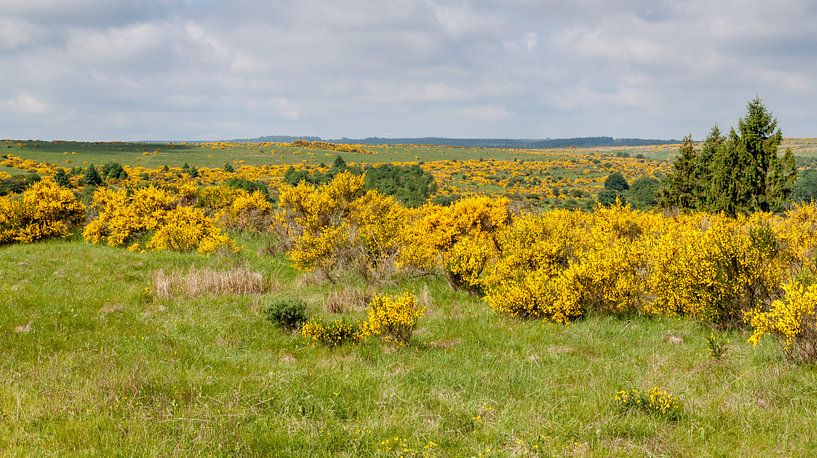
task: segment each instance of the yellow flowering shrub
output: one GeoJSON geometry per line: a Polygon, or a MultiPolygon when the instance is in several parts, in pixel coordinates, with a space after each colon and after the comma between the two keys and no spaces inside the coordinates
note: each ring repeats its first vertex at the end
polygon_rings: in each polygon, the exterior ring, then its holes
{"type": "Polygon", "coordinates": [[[575,304],[558,301],[557,278],[570,264],[582,246],[582,233],[577,228],[584,224],[585,214],[564,210],[556,210],[540,214],[523,214],[516,218],[511,225],[499,232],[496,237],[499,255],[487,268],[482,283],[486,294],[485,299],[492,308],[498,312],[521,318],[543,318],[562,323],[582,315],[582,309],[575,304]]]}
{"type": "Polygon", "coordinates": [[[393,265],[396,257],[403,245],[401,238],[406,224],[410,223],[410,212],[392,197],[383,195],[377,192],[370,191],[352,202],[348,219],[351,230],[348,244],[352,248],[351,259],[355,260],[359,272],[366,276],[370,273],[378,273],[393,265]]]}
{"type": "Polygon", "coordinates": [[[275,216],[275,226],[289,244],[288,255],[298,269],[309,271],[320,271],[332,280],[331,272],[341,266],[354,267],[367,277],[393,261],[402,245],[401,234],[411,213],[393,199],[373,191],[363,192],[364,176],[344,172],[338,174],[331,182],[317,187],[303,182],[295,186],[285,186],[280,189],[279,205],[280,209],[275,216]]]}
{"type": "Polygon", "coordinates": [[[205,208],[209,210],[220,210],[230,206],[236,198],[246,193],[246,191],[232,187],[223,185],[218,185],[214,186],[207,186],[198,190],[197,195],[197,205],[205,208]]]}
{"type": "Polygon", "coordinates": [[[202,209],[186,206],[180,206],[167,213],[163,224],[153,234],[147,244],[147,248],[158,250],[189,251],[195,250],[203,254],[211,253],[220,249],[237,250],[234,242],[218,228],[212,220],[206,216],[202,209]]]}
{"type": "Polygon", "coordinates": [[[217,213],[216,218],[227,227],[233,230],[242,231],[248,231],[250,230],[260,232],[266,231],[270,227],[272,207],[261,192],[257,191],[251,193],[241,190],[234,197],[231,203],[223,208],[217,213]]]}
{"type": "Polygon", "coordinates": [[[435,205],[426,205],[419,210],[420,215],[415,223],[407,227],[404,236],[404,248],[398,257],[397,264],[401,269],[428,271],[439,265],[455,268],[459,272],[446,272],[451,283],[456,288],[474,289],[478,285],[470,283],[466,276],[475,281],[480,272],[472,272],[463,276],[463,270],[468,263],[475,268],[480,262],[472,262],[486,257],[486,251],[495,246],[495,234],[509,224],[511,216],[508,206],[510,202],[506,197],[494,198],[483,196],[476,196],[462,199],[447,207],[435,205]],[[462,245],[454,252],[454,246],[464,238],[472,239],[462,245]],[[465,252],[470,249],[477,250],[470,253],[465,252]],[[455,257],[448,261],[450,255],[455,257]]]}
{"type": "Polygon", "coordinates": [[[643,392],[635,388],[628,390],[620,390],[615,394],[614,399],[619,408],[625,411],[639,411],[650,414],[655,414],[666,418],[670,420],[677,420],[683,415],[684,411],[683,405],[678,397],[665,390],[655,386],[648,392],[643,392]]]}
{"type": "Polygon", "coordinates": [[[466,236],[454,244],[445,256],[444,263],[444,269],[451,285],[460,289],[465,289],[473,293],[479,293],[483,291],[481,275],[495,252],[494,245],[470,236],[466,236]]]}
{"type": "Polygon", "coordinates": [[[360,323],[343,320],[338,320],[330,322],[325,322],[312,318],[301,326],[301,332],[302,336],[316,343],[319,343],[331,347],[339,346],[348,343],[361,341],[363,337],[360,331],[360,323]]]}
{"type": "Polygon", "coordinates": [[[368,319],[361,326],[361,337],[378,336],[387,342],[403,345],[409,341],[418,321],[426,313],[426,308],[418,305],[412,294],[406,292],[397,296],[379,295],[374,296],[369,304],[368,319]]]}
{"type": "Polygon", "coordinates": [[[771,335],[779,342],[789,357],[794,360],[813,361],[817,359],[817,284],[806,286],[797,281],[791,281],[782,286],[785,294],[783,298],[773,301],[767,310],[758,309],[748,314],[747,319],[754,330],[748,341],[756,347],[764,335],[771,335]]]}
{"type": "Polygon", "coordinates": [[[68,235],[71,228],[81,222],[85,213],[85,208],[77,199],[73,192],[56,184],[51,177],[46,177],[23,192],[21,196],[12,196],[0,197],[0,244],[19,243],[28,243],[50,237],[64,237],[68,235]]]}
{"type": "Polygon", "coordinates": [[[83,232],[83,236],[86,241],[92,243],[99,243],[104,242],[111,246],[121,246],[126,244],[143,233],[155,230],[164,224],[169,211],[176,205],[177,198],[166,191],[155,187],[151,186],[138,189],[130,195],[126,189],[113,189],[104,187],[96,190],[91,203],[91,208],[98,212],[98,216],[87,225],[83,232]]]}
{"type": "Polygon", "coordinates": [[[719,326],[736,326],[742,323],[744,313],[754,309],[760,304],[768,303],[776,296],[779,286],[790,273],[787,253],[783,251],[772,227],[775,223],[769,215],[759,214],[735,219],[720,215],[710,215],[691,217],[680,223],[668,225],[662,235],[658,236],[650,248],[649,285],[655,299],[645,308],[648,312],[670,315],[682,314],[691,316],[719,326]]]}

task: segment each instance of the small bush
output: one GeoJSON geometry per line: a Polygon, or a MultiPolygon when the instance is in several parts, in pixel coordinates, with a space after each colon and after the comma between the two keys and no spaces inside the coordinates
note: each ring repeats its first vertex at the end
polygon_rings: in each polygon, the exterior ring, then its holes
{"type": "Polygon", "coordinates": [[[313,318],[302,325],[301,330],[301,334],[306,338],[318,343],[331,347],[339,346],[347,343],[360,341],[364,338],[360,331],[360,323],[356,322],[348,321],[344,319],[330,322],[326,322],[313,318]]]}
{"type": "Polygon", "coordinates": [[[678,420],[683,414],[683,405],[678,397],[656,386],[652,388],[649,392],[643,392],[637,389],[633,388],[629,390],[621,390],[616,393],[614,400],[623,411],[639,411],[645,413],[658,415],[666,418],[670,420],[678,420]]]}
{"type": "Polygon", "coordinates": [[[728,348],[728,339],[726,335],[722,333],[711,332],[707,338],[707,344],[710,355],[713,359],[720,360],[724,356],[728,348]]]}
{"type": "Polygon", "coordinates": [[[302,324],[306,322],[308,318],[306,314],[306,306],[303,301],[296,299],[284,299],[272,303],[265,311],[268,320],[276,324],[284,329],[293,330],[298,329],[302,324]]]}
{"type": "Polygon", "coordinates": [[[753,335],[749,338],[749,342],[757,346],[764,335],[771,335],[782,347],[788,358],[795,361],[808,362],[817,361],[817,284],[806,286],[799,282],[793,281],[783,285],[785,296],[781,299],[773,301],[768,310],[758,309],[748,314],[746,319],[754,329],[753,335]]]}
{"type": "Polygon", "coordinates": [[[378,295],[373,298],[369,305],[368,319],[362,326],[362,337],[379,336],[385,341],[402,345],[409,341],[418,321],[426,312],[426,308],[418,305],[413,295],[408,292],[397,296],[378,295]]]}

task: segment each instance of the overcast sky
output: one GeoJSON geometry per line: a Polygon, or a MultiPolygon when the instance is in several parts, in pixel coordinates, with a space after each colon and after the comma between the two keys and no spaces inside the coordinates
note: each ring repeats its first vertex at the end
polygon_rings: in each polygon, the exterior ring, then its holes
{"type": "Polygon", "coordinates": [[[418,136],[532,138],[608,135],[618,137],[679,138],[689,133],[700,139],[715,122],[727,129],[744,113],[746,101],[759,94],[779,120],[786,136],[817,136],[817,1],[718,1],[492,0],[453,2],[430,0],[130,0],[0,0],[0,138],[109,140],[168,139],[222,139],[277,134],[316,135],[325,137],[418,136]]]}

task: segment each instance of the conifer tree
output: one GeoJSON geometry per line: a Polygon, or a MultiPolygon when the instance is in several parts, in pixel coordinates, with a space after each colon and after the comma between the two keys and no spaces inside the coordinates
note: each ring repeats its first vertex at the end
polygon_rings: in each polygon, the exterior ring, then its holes
{"type": "Polygon", "coordinates": [[[54,181],[60,186],[64,187],[69,188],[71,187],[71,183],[67,174],[64,169],[60,168],[55,172],[54,181]]]}
{"type": "Polygon", "coordinates": [[[85,185],[92,186],[100,186],[104,183],[101,177],[93,164],[90,164],[87,169],[84,176],[84,181],[85,185]]]}

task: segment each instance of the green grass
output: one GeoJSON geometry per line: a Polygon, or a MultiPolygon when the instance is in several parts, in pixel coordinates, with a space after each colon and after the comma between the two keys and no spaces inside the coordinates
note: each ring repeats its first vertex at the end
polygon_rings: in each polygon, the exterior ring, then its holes
{"type": "Polygon", "coordinates": [[[242,237],[243,251],[239,255],[204,257],[195,254],[137,253],[70,240],[0,247],[0,444],[3,455],[155,455],[394,456],[380,442],[397,436],[415,451],[434,441],[436,455],[453,456],[533,454],[666,455],[807,455],[817,447],[813,433],[817,424],[816,369],[785,364],[779,350],[768,341],[755,350],[735,333],[724,360],[716,363],[707,353],[706,332],[692,322],[672,319],[590,317],[566,326],[501,318],[478,299],[454,292],[441,279],[399,281],[386,290],[429,288],[434,301],[409,347],[393,350],[373,342],[331,350],[311,345],[297,335],[282,331],[264,319],[263,306],[278,296],[305,298],[311,312],[321,313],[321,300],[332,286],[305,282],[282,257],[260,255],[264,240],[242,237]],[[262,296],[219,296],[158,301],[145,291],[153,272],[199,267],[226,269],[238,265],[266,273],[284,285],[282,291],[262,296]],[[647,389],[657,384],[682,397],[688,413],[676,423],[655,416],[619,413],[611,399],[617,389],[633,387],[647,389]]]}
{"type": "MultiPolygon", "coordinates": [[[[86,163],[101,164],[114,161],[127,165],[151,167],[191,165],[201,167],[221,167],[226,162],[244,161],[249,165],[272,165],[306,163],[310,164],[331,163],[339,153],[333,151],[244,143],[232,144],[224,149],[214,149],[199,143],[78,142],[8,141],[0,141],[0,154],[8,154],[67,167],[80,166],[86,163]]],[[[646,157],[663,159],[672,148],[668,146],[657,146],[617,148],[521,150],[492,148],[407,145],[376,145],[364,147],[377,154],[341,153],[346,161],[352,163],[371,163],[493,159],[506,161],[519,160],[553,160],[569,156],[576,151],[596,153],[602,156],[614,156],[617,151],[625,151],[633,155],[640,153],[646,157]]]]}

